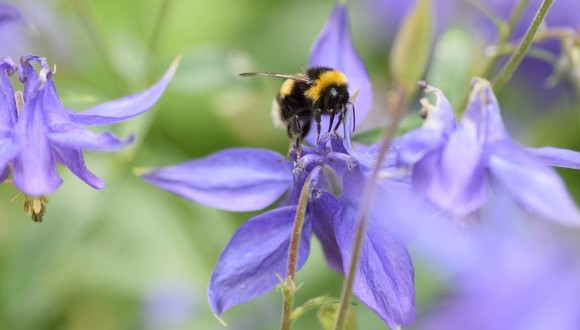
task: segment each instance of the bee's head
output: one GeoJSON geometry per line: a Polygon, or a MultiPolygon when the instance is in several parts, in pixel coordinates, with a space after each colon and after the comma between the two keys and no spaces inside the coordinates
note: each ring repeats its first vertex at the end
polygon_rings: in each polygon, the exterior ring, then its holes
{"type": "Polygon", "coordinates": [[[336,112],[342,111],[345,106],[349,100],[350,96],[346,85],[341,85],[333,86],[328,90],[329,96],[329,101],[328,103],[333,110],[336,112]]]}

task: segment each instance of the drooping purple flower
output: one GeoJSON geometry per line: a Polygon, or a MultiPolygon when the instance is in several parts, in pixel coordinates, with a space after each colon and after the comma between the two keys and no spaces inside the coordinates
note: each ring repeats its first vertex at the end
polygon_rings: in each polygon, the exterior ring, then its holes
{"type": "Polygon", "coordinates": [[[456,125],[450,104],[439,90],[432,87],[426,87],[428,92],[435,94],[437,101],[436,105],[426,104],[424,110],[427,116],[423,127],[410,132],[398,140],[399,160],[403,166],[412,167],[413,186],[437,206],[455,215],[464,216],[477,210],[484,205],[494,187],[498,185],[508,190],[515,201],[528,211],[559,222],[572,225],[580,225],[580,213],[559,176],[547,165],[580,168],[579,155],[572,151],[554,148],[531,151],[520,146],[510,138],[506,131],[501,117],[498,103],[488,82],[477,78],[474,82],[468,105],[460,122],[456,125]]]}
{"type": "MultiPolygon", "coordinates": [[[[142,178],[153,184],[202,204],[228,210],[260,210],[287,192],[278,207],[250,219],[238,229],[222,253],[210,278],[209,297],[210,306],[217,315],[231,307],[259,296],[273,289],[278,283],[277,274],[285,277],[288,249],[299,195],[306,180],[310,180],[310,191],[298,256],[298,268],[303,265],[309,255],[310,237],[312,233],[319,238],[330,266],[337,271],[343,272],[350,259],[354,229],[361,189],[366,179],[360,164],[346,152],[339,137],[331,133],[323,135],[317,149],[304,147],[302,157],[295,167],[281,155],[270,151],[257,149],[228,149],[205,158],[147,172],[142,178]],[[332,172],[341,187],[332,187],[327,172],[332,172]],[[337,188],[343,192],[337,196],[333,191],[337,188]]],[[[381,188],[384,204],[372,211],[354,292],[357,297],[375,311],[391,326],[408,324],[414,319],[414,299],[413,266],[403,241],[395,230],[399,215],[395,208],[401,200],[407,197],[408,186],[388,181],[381,188]]]]}
{"type": "Polygon", "coordinates": [[[12,173],[14,185],[25,194],[31,196],[43,196],[54,192],[62,182],[56,170],[56,162],[60,161],[70,169],[74,174],[93,188],[100,189],[105,185],[103,181],[87,169],[83,157],[83,150],[115,151],[131,142],[133,138],[122,140],[107,132],[96,134],[86,129],[81,125],[99,125],[116,123],[141,114],[151,107],[159,98],[175,72],[177,61],[173,64],[160,81],[145,91],[95,106],[83,112],[75,112],[64,107],[59,99],[53,79],[53,73],[45,59],[37,56],[23,56],[18,66],[14,65],[10,59],[2,59],[0,63],[0,146],[0,172],[6,172],[7,163],[12,162],[12,173]],[[23,93],[13,91],[7,76],[18,69],[20,78],[24,85],[23,93]],[[33,62],[40,64],[40,71],[35,69],[33,62]]]}
{"type": "Polygon", "coordinates": [[[437,234],[426,228],[422,237],[416,241],[417,255],[427,255],[438,272],[443,270],[452,281],[448,282],[449,289],[425,315],[419,319],[418,328],[427,330],[460,329],[490,330],[509,329],[519,330],[546,329],[572,330],[580,328],[580,316],[577,311],[580,300],[580,263],[577,256],[578,244],[578,232],[563,231],[550,223],[538,221],[522,210],[514,208],[509,197],[499,192],[482,212],[483,222],[471,228],[468,233],[459,231],[443,221],[436,224],[437,234]]]}

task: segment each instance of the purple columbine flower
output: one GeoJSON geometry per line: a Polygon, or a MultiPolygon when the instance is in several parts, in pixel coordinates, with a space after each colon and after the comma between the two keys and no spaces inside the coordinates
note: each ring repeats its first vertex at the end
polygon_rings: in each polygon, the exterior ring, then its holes
{"type": "MultiPolygon", "coordinates": [[[[250,219],[237,230],[222,253],[211,276],[208,294],[210,307],[218,316],[231,307],[255,298],[271,290],[279,283],[277,275],[286,277],[287,254],[299,196],[307,179],[311,183],[298,255],[298,268],[306,262],[310,248],[310,239],[313,233],[321,243],[328,263],[335,270],[343,272],[348,268],[359,201],[368,168],[352,157],[344,146],[342,137],[329,132],[321,137],[319,144],[312,147],[304,146],[301,158],[293,163],[274,151],[246,148],[227,149],[204,158],[168,167],[147,171],[142,177],[152,184],[206,206],[233,211],[245,211],[260,210],[281,199],[278,206],[250,219]]],[[[353,293],[392,327],[409,324],[414,318],[414,269],[403,240],[397,231],[397,224],[402,215],[396,205],[405,205],[402,200],[408,198],[409,186],[386,180],[381,186],[381,198],[370,213],[370,220],[353,293]]],[[[346,5],[338,4],[313,46],[310,64],[330,66],[345,73],[349,80],[350,93],[358,90],[360,96],[356,102],[357,119],[361,121],[370,108],[371,88],[367,73],[350,40],[346,5]]],[[[350,127],[350,113],[343,125],[350,127]]]]}
{"type": "Polygon", "coordinates": [[[177,61],[173,64],[160,81],[145,91],[95,106],[83,112],[75,112],[64,107],[59,99],[53,79],[53,72],[44,58],[36,56],[23,56],[18,66],[7,58],[0,59],[0,171],[4,180],[8,174],[8,163],[12,164],[11,169],[14,185],[26,195],[32,198],[31,205],[36,205],[31,215],[36,220],[41,220],[43,211],[39,208],[47,195],[55,191],[60,185],[62,181],[56,170],[56,161],[61,162],[68,167],[70,171],[93,188],[100,189],[105,185],[102,180],[87,169],[83,157],[83,150],[115,151],[132,142],[133,136],[123,141],[108,132],[96,134],[86,129],[82,125],[99,125],[117,123],[141,114],[151,107],[159,98],[175,72],[177,61]],[[20,80],[24,85],[23,92],[14,92],[8,76],[18,71],[20,80]],[[40,64],[40,71],[35,69],[33,62],[40,64]]]}
{"type": "Polygon", "coordinates": [[[444,271],[451,280],[447,293],[438,298],[436,304],[419,319],[419,328],[429,330],[468,329],[481,330],[512,329],[516,330],[549,329],[571,330],[580,328],[580,315],[577,310],[580,303],[580,263],[577,255],[578,247],[578,231],[565,231],[549,222],[532,220],[528,213],[516,208],[503,192],[499,192],[482,212],[483,221],[481,225],[470,228],[469,235],[454,228],[444,221],[434,224],[436,234],[430,230],[424,230],[423,237],[416,241],[417,255],[425,254],[430,257],[432,265],[444,267],[435,271],[444,271]]]}
{"type": "MultiPolygon", "coordinates": [[[[266,150],[245,148],[228,149],[201,159],[150,171],[143,175],[144,180],[206,206],[233,211],[259,210],[284,197],[277,207],[252,218],[237,230],[222,253],[212,274],[208,293],[210,306],[217,315],[231,307],[259,296],[273,289],[278,283],[277,275],[285,277],[288,249],[299,196],[306,180],[310,180],[310,191],[298,257],[298,268],[304,264],[309,254],[311,234],[315,235],[321,243],[329,265],[340,273],[348,269],[359,200],[366,178],[364,174],[366,169],[347,153],[340,137],[327,132],[322,138],[317,148],[304,147],[301,158],[293,169],[291,162],[278,153],[266,150]]],[[[378,314],[391,327],[408,324],[414,319],[414,297],[413,266],[403,241],[398,235],[396,226],[401,216],[397,207],[405,204],[409,189],[407,185],[386,180],[381,186],[381,198],[372,211],[354,291],[355,295],[378,314]]]]}
{"type": "Polygon", "coordinates": [[[412,168],[412,179],[415,189],[423,194],[431,202],[454,215],[464,216],[477,210],[484,205],[493,189],[498,185],[508,190],[515,201],[526,210],[559,222],[572,225],[580,225],[580,213],[559,176],[548,165],[580,169],[580,153],[557,148],[527,149],[520,146],[507,135],[500,113],[499,105],[488,82],[481,79],[474,80],[468,105],[460,122],[456,123],[449,103],[443,94],[435,88],[427,86],[426,91],[434,94],[438,100],[434,106],[424,101],[424,113],[427,117],[423,127],[410,132],[397,141],[399,161],[401,165],[412,168]]]}

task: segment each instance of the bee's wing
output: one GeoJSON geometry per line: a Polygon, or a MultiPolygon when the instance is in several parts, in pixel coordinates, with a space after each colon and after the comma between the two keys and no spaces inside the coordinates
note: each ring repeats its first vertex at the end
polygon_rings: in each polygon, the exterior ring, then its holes
{"type": "Polygon", "coordinates": [[[302,82],[309,84],[313,84],[312,80],[307,77],[303,75],[297,74],[282,74],[267,72],[254,72],[250,73],[244,73],[238,74],[243,77],[256,76],[264,76],[281,78],[285,79],[289,79],[302,82]]]}

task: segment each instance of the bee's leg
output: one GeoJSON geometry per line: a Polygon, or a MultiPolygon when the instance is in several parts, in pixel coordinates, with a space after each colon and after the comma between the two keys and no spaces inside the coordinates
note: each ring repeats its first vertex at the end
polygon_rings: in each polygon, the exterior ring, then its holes
{"type": "Polygon", "coordinates": [[[318,145],[321,129],[321,117],[322,113],[320,109],[316,109],[318,110],[315,110],[315,116],[314,116],[317,127],[317,137],[316,141],[318,145]]]}
{"type": "Polygon", "coordinates": [[[289,119],[287,123],[287,132],[289,139],[290,137],[290,142],[288,150],[286,157],[288,159],[290,159],[290,155],[293,147],[297,150],[299,150],[295,147],[300,143],[299,139],[301,135],[301,130],[299,118],[298,116],[295,116],[289,119]]]}
{"type": "Polygon", "coordinates": [[[294,142],[294,149],[296,153],[296,162],[299,162],[301,157],[301,147],[302,139],[299,137],[297,137],[294,142]]]}
{"type": "MultiPolygon", "coordinates": [[[[333,111],[330,116],[329,126],[328,127],[328,131],[326,132],[330,132],[334,121],[335,115],[335,114],[333,111]]],[[[336,131],[336,127],[334,130],[336,131]]]]}
{"type": "MultiPolygon", "coordinates": [[[[341,111],[339,114],[338,119],[338,121],[333,130],[333,131],[335,134],[340,124],[342,123],[344,115],[344,112],[341,111]]],[[[334,112],[333,115],[334,117],[334,112]]],[[[331,122],[332,124],[332,121],[331,122]]]]}
{"type": "Polygon", "coordinates": [[[297,155],[296,159],[299,160],[301,155],[301,146],[303,141],[305,137],[309,132],[311,127],[311,119],[307,117],[302,123],[301,129],[299,134],[296,139],[296,149],[297,155]]]}

